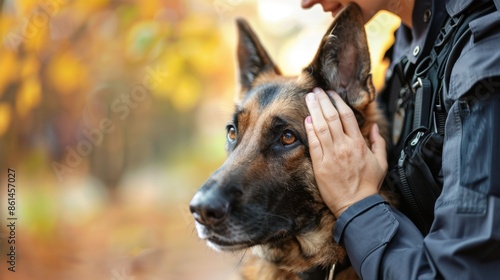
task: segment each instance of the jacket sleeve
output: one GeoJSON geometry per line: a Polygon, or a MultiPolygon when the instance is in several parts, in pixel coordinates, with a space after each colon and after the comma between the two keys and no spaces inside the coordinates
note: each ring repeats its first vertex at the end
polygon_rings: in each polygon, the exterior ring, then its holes
{"type": "Polygon", "coordinates": [[[345,246],[353,267],[359,276],[363,279],[410,279],[410,275],[414,274],[415,263],[422,258],[423,250],[423,238],[419,231],[409,219],[388,204],[378,194],[364,199],[348,208],[338,219],[334,231],[334,237],[337,242],[345,246]]]}
{"type": "Polygon", "coordinates": [[[500,274],[500,87],[496,78],[480,81],[489,92],[478,92],[477,87],[452,103],[447,117],[445,139],[443,151],[443,167],[444,183],[443,192],[436,202],[434,223],[429,234],[424,239],[415,226],[403,214],[392,208],[378,195],[369,197],[348,208],[338,219],[334,231],[335,240],[345,246],[354,269],[364,279],[497,279],[500,274]]]}

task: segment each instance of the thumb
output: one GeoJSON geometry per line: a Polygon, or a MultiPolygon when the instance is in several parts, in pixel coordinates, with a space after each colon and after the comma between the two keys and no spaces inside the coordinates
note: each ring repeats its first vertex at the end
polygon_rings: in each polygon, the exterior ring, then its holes
{"type": "Polygon", "coordinates": [[[378,125],[375,123],[372,127],[370,133],[370,139],[371,149],[380,165],[383,169],[385,171],[387,170],[388,166],[387,162],[386,145],[384,138],[380,135],[378,125]]]}

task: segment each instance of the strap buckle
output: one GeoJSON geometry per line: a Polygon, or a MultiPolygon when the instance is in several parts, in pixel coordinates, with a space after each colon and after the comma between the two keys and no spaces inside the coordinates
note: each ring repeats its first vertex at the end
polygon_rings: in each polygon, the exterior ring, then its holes
{"type": "Polygon", "coordinates": [[[440,32],[436,41],[435,48],[439,48],[447,42],[454,32],[453,31],[464,19],[465,17],[463,13],[457,18],[455,17],[451,17],[445,25],[440,31],[440,32]]]}

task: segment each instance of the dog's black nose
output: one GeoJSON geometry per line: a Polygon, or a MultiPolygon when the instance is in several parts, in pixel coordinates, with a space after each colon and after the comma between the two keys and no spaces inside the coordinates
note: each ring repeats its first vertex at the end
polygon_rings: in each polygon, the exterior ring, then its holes
{"type": "Polygon", "coordinates": [[[190,203],[190,210],[194,217],[196,221],[206,226],[214,225],[224,220],[228,216],[230,208],[230,203],[226,200],[221,197],[211,196],[207,196],[202,193],[197,193],[194,197],[190,203]]]}

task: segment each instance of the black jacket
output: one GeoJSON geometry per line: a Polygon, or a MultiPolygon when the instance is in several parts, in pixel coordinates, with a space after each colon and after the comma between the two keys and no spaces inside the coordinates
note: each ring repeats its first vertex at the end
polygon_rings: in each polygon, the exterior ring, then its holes
{"type": "MultiPolygon", "coordinates": [[[[424,238],[410,221],[398,211],[392,208],[378,195],[369,197],[348,208],[338,219],[334,232],[334,239],[345,246],[353,266],[362,279],[499,279],[500,273],[500,39],[500,1],[494,0],[497,10],[470,23],[471,33],[458,57],[449,65],[445,80],[445,104],[448,114],[446,121],[442,169],[444,180],[443,190],[435,205],[435,218],[430,233],[424,238]]],[[[465,11],[472,4],[473,0],[416,0],[413,14],[413,29],[401,28],[398,32],[397,40],[393,53],[393,66],[405,54],[414,64],[429,52],[446,15],[454,16],[465,11]]]]}

